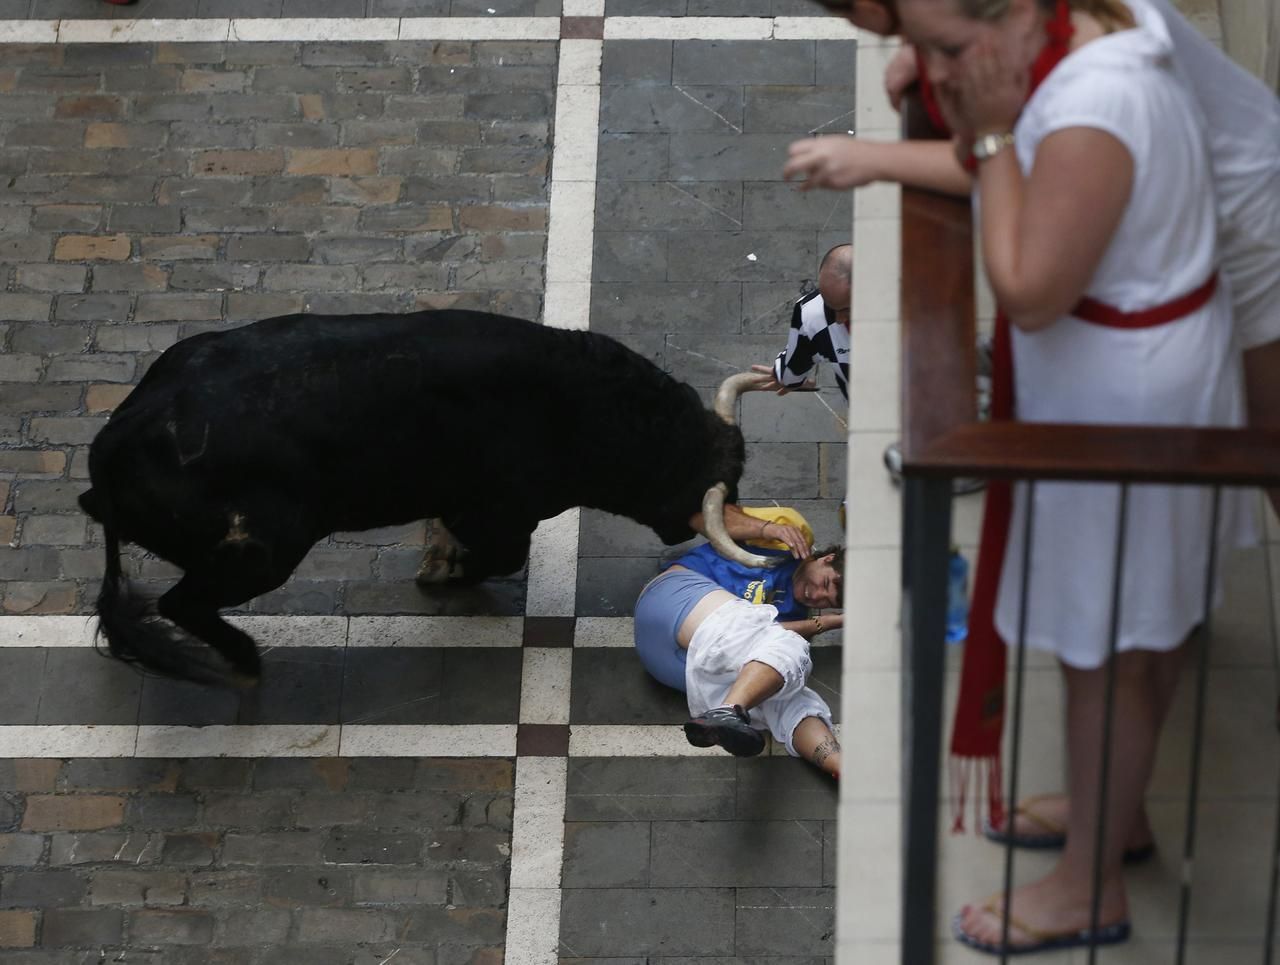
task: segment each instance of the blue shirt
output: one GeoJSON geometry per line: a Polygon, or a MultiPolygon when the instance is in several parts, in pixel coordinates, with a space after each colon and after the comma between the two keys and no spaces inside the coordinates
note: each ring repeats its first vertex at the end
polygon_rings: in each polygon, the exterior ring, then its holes
{"type": "Polygon", "coordinates": [[[750,547],[751,552],[772,557],[783,557],[784,561],[773,568],[756,568],[748,567],[720,556],[708,542],[700,546],[674,561],[674,565],[680,565],[705,576],[736,596],[754,604],[769,604],[778,608],[780,621],[804,620],[808,615],[807,608],[801,606],[795,601],[792,590],[792,580],[800,562],[785,551],[750,547]]]}

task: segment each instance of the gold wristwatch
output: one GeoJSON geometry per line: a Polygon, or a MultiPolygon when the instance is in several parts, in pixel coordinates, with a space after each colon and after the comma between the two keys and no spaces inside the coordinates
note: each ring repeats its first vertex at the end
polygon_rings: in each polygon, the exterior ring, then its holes
{"type": "Polygon", "coordinates": [[[973,144],[971,154],[978,161],[987,160],[1005,148],[1014,144],[1014,135],[1010,132],[999,134],[986,134],[976,139],[973,144]]]}

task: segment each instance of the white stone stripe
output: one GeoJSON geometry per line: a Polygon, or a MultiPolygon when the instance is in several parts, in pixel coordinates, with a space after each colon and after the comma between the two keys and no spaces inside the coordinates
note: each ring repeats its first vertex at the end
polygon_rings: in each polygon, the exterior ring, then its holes
{"type": "MultiPolygon", "coordinates": [[[[560,18],[540,17],[320,18],[220,18],[0,21],[0,43],[61,43],[210,42],[227,41],[252,42],[434,40],[482,41],[491,40],[559,40],[560,18]]],[[[832,40],[855,39],[865,48],[885,46],[884,39],[857,30],[839,17],[610,17],[605,20],[605,39],[787,40],[832,40]]],[[[602,16],[603,0],[566,0],[566,16],[602,16]]],[[[600,43],[588,40],[568,40],[563,43],[600,43]]]]}
{"type": "Polygon", "coordinates": [[[516,725],[333,725],[222,725],[202,727],[163,725],[22,725],[0,726],[0,758],[139,757],[310,757],[333,756],[360,757],[515,757],[516,725]]]}
{"type": "Polygon", "coordinates": [[[400,40],[558,40],[560,35],[560,17],[503,17],[485,18],[439,17],[435,18],[405,18],[400,21],[400,40]]]}
{"type": "Polygon", "coordinates": [[[690,756],[724,754],[718,747],[698,748],[688,744],[681,727],[674,725],[575,725],[571,728],[569,752],[570,757],[647,757],[690,756]]]}
{"type": "MultiPolygon", "coordinates": [[[[630,617],[578,617],[575,626],[574,646],[582,648],[629,648],[634,646],[634,620],[630,617]]],[[[835,632],[829,632],[813,638],[810,642],[811,648],[833,647],[842,645],[842,635],[835,632]]]]}
{"type": "Polygon", "coordinates": [[[568,648],[544,648],[530,647],[523,650],[523,658],[519,719],[521,723],[538,724],[568,724],[570,713],[570,690],[572,667],[572,650],[568,648]]]}
{"type": "Polygon", "coordinates": [[[134,757],[329,757],[337,755],[339,748],[340,727],[336,725],[222,725],[202,727],[148,725],[139,727],[134,757]]]}
{"type": "Polygon", "coordinates": [[[561,896],[560,888],[511,888],[508,898],[506,939],[503,965],[556,965],[558,960],[561,896]]]}
{"type": "Polygon", "coordinates": [[[402,22],[395,18],[237,18],[230,21],[228,39],[235,41],[378,41],[399,39],[402,22]]]}
{"type": "Polygon", "coordinates": [[[815,16],[813,17],[776,17],[773,21],[772,39],[781,40],[857,40],[860,46],[877,46],[882,42],[882,38],[868,32],[859,30],[841,16],[815,16]]]}
{"type": "MultiPolygon", "coordinates": [[[[270,647],[521,647],[523,640],[523,617],[485,616],[337,616],[244,615],[227,617],[228,622],[250,633],[262,649],[270,647]]],[[[97,622],[95,617],[83,616],[0,616],[0,647],[86,647],[93,646],[97,622]]]]}
{"type": "MultiPolygon", "coordinates": [[[[589,329],[600,100],[601,40],[567,39],[560,42],[555,114],[543,312],[543,324],[577,330],[589,329]]],[[[511,866],[504,959],[506,965],[554,965],[558,961],[567,767],[565,758],[529,757],[517,759],[511,866]]],[[[531,616],[573,616],[576,611],[580,510],[573,509],[540,524],[532,540],[527,582],[526,613],[531,616]]],[[[573,650],[566,648],[527,648],[524,653],[520,721],[532,724],[568,724],[573,650]]],[[[577,0],[579,8],[603,14],[603,0],[577,0]]],[[[574,16],[573,1],[564,12],[574,16]]]]}
{"type": "MultiPolygon", "coordinates": [[[[423,725],[393,725],[282,724],[276,725],[219,725],[200,727],[173,725],[0,725],[0,757],[215,757],[234,756],[257,757],[516,757],[516,724],[423,725]]],[[[677,757],[724,753],[717,748],[695,748],[688,744],[678,724],[654,725],[572,725],[569,748],[569,757],[677,757]]],[[[525,760],[564,760],[560,758],[519,758],[525,760]]]]}
{"type": "Polygon", "coordinates": [[[43,21],[22,21],[0,21],[0,43],[21,43],[28,44],[53,43],[57,41],[59,22],[55,20],[43,21]]]}
{"type": "MultiPolygon", "coordinates": [[[[557,142],[553,160],[553,181],[595,181],[597,165],[600,89],[599,85],[569,85],[558,85],[555,127],[557,142]]],[[[599,51],[602,42],[565,40],[561,44],[562,48],[569,44],[591,44],[599,51]]]]}
{"type": "Polygon", "coordinates": [[[84,647],[93,645],[97,621],[95,617],[79,616],[48,615],[44,616],[12,616],[0,617],[0,647],[84,647]]]}
{"type": "Polygon", "coordinates": [[[603,16],[605,12],[605,0],[564,0],[562,7],[563,16],[603,16]]]}
{"type": "Polygon", "coordinates": [[[523,618],[488,616],[440,616],[426,617],[404,616],[354,616],[349,618],[348,645],[352,647],[520,647],[523,642],[523,618]]]}
{"type": "Polygon", "coordinates": [[[774,23],[772,18],[674,17],[607,17],[603,34],[606,40],[623,39],[662,39],[727,40],[731,39],[768,40],[773,37],[774,23]]]}
{"type": "Polygon", "coordinates": [[[262,651],[270,647],[342,647],[346,645],[348,634],[348,618],[340,616],[264,616],[235,616],[227,618],[230,623],[253,636],[262,651]]]}
{"type": "MultiPolygon", "coordinates": [[[[546,282],[570,282],[589,283],[591,278],[593,251],[593,232],[595,197],[595,184],[593,180],[581,179],[573,181],[553,181],[548,229],[546,282]]],[[[559,319],[548,318],[548,323],[559,323],[559,319]]]]}
{"type": "Polygon", "coordinates": [[[516,765],[510,884],[510,888],[556,888],[560,886],[564,844],[564,823],[567,788],[567,759],[548,757],[520,757],[516,765]]]}
{"type": "Polygon", "coordinates": [[[153,42],[220,42],[228,39],[232,21],[225,19],[148,19],[126,20],[87,20],[65,19],[58,23],[57,41],[61,43],[130,43],[153,42]]]}
{"type": "Polygon", "coordinates": [[[347,757],[515,757],[516,725],[487,725],[346,725],[341,728],[341,743],[338,754],[347,757]]]}
{"type": "Polygon", "coordinates": [[[133,755],[137,739],[137,727],[129,725],[95,726],[91,725],[31,725],[27,726],[0,726],[0,758],[110,757],[128,757],[133,755]]]}
{"type": "Polygon", "coordinates": [[[575,609],[578,560],[577,556],[580,510],[575,508],[566,511],[558,516],[540,523],[532,537],[526,585],[526,614],[530,616],[573,616],[575,609]]]}
{"type": "MultiPolygon", "coordinates": [[[[579,330],[586,330],[589,326],[589,312],[591,293],[590,281],[561,281],[549,280],[545,282],[543,318],[545,324],[554,327],[579,330]]],[[[594,194],[591,201],[594,205],[594,194]]]]}

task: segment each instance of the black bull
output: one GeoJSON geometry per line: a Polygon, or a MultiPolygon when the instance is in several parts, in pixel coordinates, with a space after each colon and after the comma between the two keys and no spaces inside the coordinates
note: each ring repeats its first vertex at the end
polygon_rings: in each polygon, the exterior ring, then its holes
{"type": "Polygon", "coordinates": [[[465,582],[516,571],[525,563],[536,524],[573,506],[593,507],[635,519],[669,545],[691,537],[689,523],[709,486],[724,481],[732,499],[745,462],[742,432],[703,406],[695,390],[607,336],[548,328],[522,320],[479,312],[437,311],[403,315],[339,316],[292,315],[186,339],[163,353],[93,441],[89,455],[91,487],[80,504],[105,529],[106,569],[96,611],[111,654],[159,673],[204,680],[221,674],[134,596],[120,570],[119,543],[130,541],[179,566],[185,575],[157,601],[159,615],[215,649],[238,675],[255,679],[261,669],[253,638],[219,618],[218,608],[236,606],[283,584],[314,544],[329,535],[440,517],[465,551],[465,582]]]}

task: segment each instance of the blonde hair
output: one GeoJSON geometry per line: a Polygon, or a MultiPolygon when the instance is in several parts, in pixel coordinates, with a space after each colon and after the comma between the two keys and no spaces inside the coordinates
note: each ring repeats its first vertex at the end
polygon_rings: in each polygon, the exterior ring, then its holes
{"type": "MultiPolygon", "coordinates": [[[[1129,8],[1120,0],[1069,0],[1071,9],[1083,12],[1095,18],[1107,33],[1134,27],[1135,21],[1129,8]]],[[[991,21],[1003,17],[1010,7],[1010,0],[958,0],[958,5],[963,15],[972,19],[991,21]]],[[[1055,6],[1055,0],[1036,0],[1042,9],[1052,10],[1055,6]]]]}

